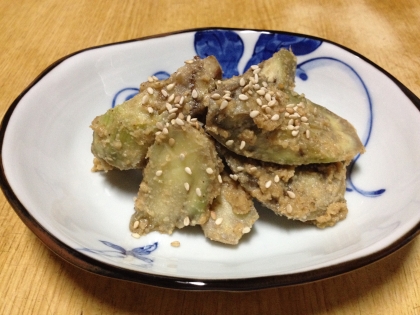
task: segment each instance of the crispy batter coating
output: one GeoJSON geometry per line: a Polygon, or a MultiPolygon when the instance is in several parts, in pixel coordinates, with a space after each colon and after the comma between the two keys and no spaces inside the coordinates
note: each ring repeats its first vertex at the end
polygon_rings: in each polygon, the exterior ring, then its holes
{"type": "Polygon", "coordinates": [[[232,180],[226,172],[222,172],[222,178],[221,193],[213,202],[211,206],[211,216],[207,222],[201,225],[204,233],[206,237],[214,241],[232,245],[238,244],[243,235],[249,233],[253,225],[259,216],[254,206],[251,196],[236,182],[232,180]]]}
{"type": "Polygon", "coordinates": [[[320,228],[334,225],[339,221],[345,219],[348,210],[344,196],[345,191],[346,163],[339,162],[298,166],[288,166],[248,159],[223,149],[223,155],[228,165],[246,191],[253,197],[260,201],[263,205],[272,210],[277,214],[295,220],[312,223],[320,228]]]}

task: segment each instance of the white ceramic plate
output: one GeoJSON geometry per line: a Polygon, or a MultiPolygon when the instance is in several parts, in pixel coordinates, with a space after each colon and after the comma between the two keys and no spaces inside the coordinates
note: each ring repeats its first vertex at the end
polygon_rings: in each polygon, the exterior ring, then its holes
{"type": "Polygon", "coordinates": [[[182,289],[249,290],[308,282],[343,273],[380,259],[404,245],[420,232],[420,203],[420,100],[388,73],[355,52],[323,39],[288,33],[250,30],[200,29],[96,47],[77,52],[58,61],[45,70],[11,105],[1,124],[1,186],[10,203],[27,226],[54,252],[74,265],[99,274],[159,286],[182,289]],[[170,236],[153,233],[136,240],[130,234],[128,225],[140,179],[139,171],[99,173],[91,173],[92,159],[90,148],[92,133],[89,126],[93,118],[136,93],[136,88],[151,75],[166,77],[194,55],[216,55],[224,68],[225,77],[240,73],[248,66],[267,58],[281,47],[290,47],[298,56],[296,90],[315,102],[323,105],[350,121],[356,128],[368,152],[353,162],[349,173],[347,197],[349,210],[348,218],[334,227],[322,230],[276,216],[266,209],[261,209],[260,218],[250,234],[246,235],[240,245],[235,247],[216,244],[205,239],[200,228],[184,228],[170,236]],[[181,241],[180,248],[170,247],[173,240],[181,241]]]}

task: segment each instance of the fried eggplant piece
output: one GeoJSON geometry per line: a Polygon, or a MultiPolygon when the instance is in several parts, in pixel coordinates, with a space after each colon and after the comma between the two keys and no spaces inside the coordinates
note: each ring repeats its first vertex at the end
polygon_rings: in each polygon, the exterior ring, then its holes
{"type": "Polygon", "coordinates": [[[346,175],[346,163],[340,162],[294,166],[263,162],[245,158],[223,149],[223,155],[227,164],[234,174],[235,178],[250,195],[258,200],[266,207],[278,214],[294,220],[311,223],[321,228],[335,225],[339,221],[345,219],[348,211],[344,195],[346,187],[345,181],[346,175]]]}
{"type": "Polygon", "coordinates": [[[95,165],[99,166],[98,170],[109,169],[106,165],[122,170],[143,168],[148,147],[154,142],[154,135],[162,125],[181,114],[185,117],[198,117],[204,113],[209,99],[208,93],[216,88],[215,80],[221,78],[221,68],[215,57],[211,56],[204,59],[196,57],[180,68],[167,79],[161,81],[153,79],[141,84],[140,91],[135,97],[109,110],[104,114],[95,118],[91,125],[93,132],[93,141],[90,149],[96,158],[95,165]]]}
{"type": "Polygon", "coordinates": [[[249,233],[254,223],[259,217],[251,197],[238,183],[231,179],[226,172],[222,172],[221,179],[222,177],[221,193],[213,202],[210,209],[211,215],[208,221],[201,226],[206,237],[214,241],[232,245],[236,245],[245,233],[249,233]]]}
{"type": "Polygon", "coordinates": [[[157,135],[156,140],[147,153],[147,164],[143,172],[143,178],[135,204],[135,211],[130,222],[130,230],[134,233],[143,235],[155,230],[167,234],[171,234],[175,228],[182,228],[188,225],[197,225],[205,223],[210,215],[209,207],[214,198],[220,194],[220,185],[218,178],[222,164],[218,157],[212,140],[206,135],[201,127],[197,123],[198,129],[188,122],[178,120],[174,125],[168,124],[161,133],[157,135]]]}
{"type": "Polygon", "coordinates": [[[297,93],[290,88],[293,84],[291,78],[296,66],[292,57],[287,59],[281,56],[291,52],[282,49],[270,59],[257,66],[251,67],[245,74],[221,82],[216,90],[212,93],[206,121],[206,130],[220,143],[237,154],[264,161],[287,165],[297,165],[317,163],[327,163],[341,161],[349,161],[356,155],[364,152],[364,148],[353,126],[347,121],[321,106],[313,103],[304,96],[297,93]]]}

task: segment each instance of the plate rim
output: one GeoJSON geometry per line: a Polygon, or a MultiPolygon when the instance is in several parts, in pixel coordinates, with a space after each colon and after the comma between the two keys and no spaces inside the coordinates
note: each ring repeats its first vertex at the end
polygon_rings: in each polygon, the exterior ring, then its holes
{"type": "Polygon", "coordinates": [[[83,270],[99,275],[159,287],[172,289],[206,291],[250,291],[308,283],[344,274],[375,262],[393,253],[413,240],[420,232],[420,222],[391,244],[371,254],[327,267],[309,271],[280,275],[225,279],[210,279],[188,278],[162,275],[126,269],[99,261],[84,254],[70,247],[53,235],[36,220],[18,199],[7,179],[3,163],[3,149],[4,139],[10,118],[23,97],[34,86],[46,75],[64,61],[83,52],[106,47],[187,33],[209,30],[216,30],[264,32],[297,36],[318,40],[334,45],[358,57],[378,70],[385,75],[406,95],[416,108],[420,111],[420,99],[394,76],[364,56],[351,49],[332,41],[316,36],[286,31],[261,29],[214,27],[205,27],[187,29],[163,33],[122,41],[115,42],[89,47],[76,51],[57,60],[44,69],[18,96],[11,104],[5,113],[0,125],[0,186],[7,200],[23,223],[38,237],[45,246],[63,260],[83,270]]]}

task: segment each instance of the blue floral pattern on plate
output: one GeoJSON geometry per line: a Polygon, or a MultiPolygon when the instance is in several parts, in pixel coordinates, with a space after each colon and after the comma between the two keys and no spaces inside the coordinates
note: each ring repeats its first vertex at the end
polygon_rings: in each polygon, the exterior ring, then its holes
{"type": "Polygon", "coordinates": [[[144,263],[139,266],[147,268],[147,267],[151,267],[153,263],[153,259],[146,257],[156,250],[158,247],[158,242],[149,245],[138,247],[128,250],[118,245],[114,244],[110,242],[101,240],[100,242],[108,247],[108,249],[98,250],[96,249],[82,248],[78,250],[95,254],[101,256],[111,258],[116,258],[123,259],[131,264],[138,265],[137,262],[131,258],[136,258],[144,263]]]}
{"type": "MultiPolygon", "coordinates": [[[[281,33],[264,33],[260,34],[255,44],[251,58],[247,62],[245,68],[240,72],[238,66],[244,52],[244,42],[237,32],[230,30],[204,30],[195,32],[194,41],[194,47],[197,55],[202,58],[213,55],[217,58],[223,70],[223,77],[226,78],[241,74],[247,70],[251,65],[257,64],[270,57],[276,52],[282,48],[291,49],[296,56],[301,56],[308,55],[318,49],[322,44],[321,40],[289,34],[281,33]]],[[[341,60],[327,56],[309,59],[297,65],[296,76],[305,81],[309,79],[308,75],[303,68],[304,64],[314,63],[320,60],[332,62],[338,62],[342,64],[351,72],[356,75],[358,81],[362,85],[368,101],[368,109],[369,113],[366,137],[363,141],[365,147],[367,147],[373,127],[373,106],[369,91],[360,75],[348,64],[341,60]]],[[[376,197],[382,195],[387,189],[379,189],[371,191],[357,188],[352,179],[352,174],[356,163],[361,155],[357,155],[350,164],[348,168],[347,181],[347,191],[350,192],[354,191],[365,197],[376,197]]],[[[112,107],[120,103],[133,97],[139,90],[135,88],[128,87],[120,90],[115,95],[112,101],[112,107]]],[[[159,71],[153,74],[160,79],[166,79],[170,75],[165,71],[159,71]]]]}

